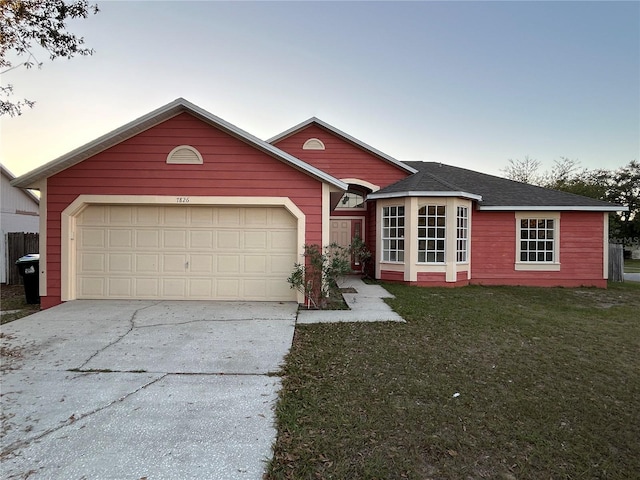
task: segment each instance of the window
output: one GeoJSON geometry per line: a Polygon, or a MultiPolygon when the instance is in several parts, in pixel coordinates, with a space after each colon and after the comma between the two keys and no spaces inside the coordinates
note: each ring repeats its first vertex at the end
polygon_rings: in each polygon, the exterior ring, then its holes
{"type": "Polygon", "coordinates": [[[556,219],[550,218],[521,218],[519,221],[519,261],[524,262],[551,263],[556,262],[556,219]]]}
{"type": "Polygon", "coordinates": [[[365,209],[365,193],[358,191],[350,190],[344,193],[335,209],[365,209]]]}
{"type": "Polygon", "coordinates": [[[442,263],[445,261],[446,227],[446,207],[443,205],[428,205],[420,208],[418,212],[418,262],[423,263],[442,263]]]}
{"type": "Polygon", "coordinates": [[[391,206],[389,207],[383,207],[382,224],[382,241],[383,261],[396,262],[404,262],[404,206],[391,206]]]}
{"type": "Polygon", "coordinates": [[[463,263],[468,261],[468,207],[457,206],[457,212],[456,227],[457,231],[456,238],[456,261],[459,263],[463,263]]]}

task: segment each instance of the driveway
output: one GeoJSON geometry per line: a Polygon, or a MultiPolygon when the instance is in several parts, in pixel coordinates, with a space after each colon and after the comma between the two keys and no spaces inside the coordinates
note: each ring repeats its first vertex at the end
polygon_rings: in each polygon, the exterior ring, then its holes
{"type": "Polygon", "coordinates": [[[198,478],[261,479],[276,434],[274,410],[281,379],[270,374],[277,372],[292,343],[297,307],[296,303],[227,302],[77,301],[70,302],[2,326],[2,478],[135,479],[191,479],[198,478]]]}

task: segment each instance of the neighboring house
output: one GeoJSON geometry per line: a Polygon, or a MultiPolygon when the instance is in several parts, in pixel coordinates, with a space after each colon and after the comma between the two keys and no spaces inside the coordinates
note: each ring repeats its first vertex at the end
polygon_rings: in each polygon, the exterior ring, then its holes
{"type": "Polygon", "coordinates": [[[31,191],[13,187],[10,182],[16,178],[10,171],[0,164],[1,176],[1,196],[0,227],[2,236],[0,240],[0,283],[6,283],[8,272],[7,245],[7,235],[14,232],[37,233],[39,230],[39,199],[31,191]]]}
{"type": "Polygon", "coordinates": [[[553,191],[447,165],[396,160],[314,117],[265,142],[181,98],[13,181],[14,186],[41,190],[41,214],[46,222],[47,232],[41,232],[41,295],[44,308],[72,299],[142,299],[301,300],[285,281],[303,252],[303,244],[348,244],[358,234],[374,253],[375,277],[420,285],[454,286],[476,284],[588,286],[606,287],[607,271],[608,212],[622,210],[620,206],[570,194],[553,191]]]}

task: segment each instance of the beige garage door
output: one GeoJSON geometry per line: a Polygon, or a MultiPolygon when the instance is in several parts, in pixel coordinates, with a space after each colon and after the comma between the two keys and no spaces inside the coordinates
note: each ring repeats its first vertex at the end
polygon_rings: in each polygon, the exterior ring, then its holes
{"type": "Polygon", "coordinates": [[[289,301],[297,299],[286,280],[296,261],[297,221],[285,208],[241,207],[90,205],[76,219],[76,257],[77,297],[81,299],[200,299],[289,301]]]}

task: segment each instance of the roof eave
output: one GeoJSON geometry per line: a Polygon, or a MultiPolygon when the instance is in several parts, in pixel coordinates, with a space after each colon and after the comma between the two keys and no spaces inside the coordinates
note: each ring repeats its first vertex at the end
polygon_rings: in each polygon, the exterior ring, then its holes
{"type": "Polygon", "coordinates": [[[479,202],[482,201],[482,196],[462,191],[404,191],[400,192],[395,192],[381,193],[379,192],[368,195],[367,198],[372,200],[411,197],[450,197],[465,198],[479,202]]]}
{"type": "Polygon", "coordinates": [[[21,188],[37,188],[36,183],[43,178],[47,178],[130,138],[146,130],[183,112],[187,112],[206,122],[224,130],[240,139],[249,143],[265,152],[322,181],[347,191],[348,185],[332,176],[302,161],[195,105],[182,98],[178,98],[172,102],[116,129],[26,174],[11,181],[11,185],[21,188]]]}
{"type": "Polygon", "coordinates": [[[580,206],[576,205],[572,206],[564,205],[566,206],[537,206],[533,205],[529,206],[523,205],[514,206],[488,205],[478,205],[478,210],[489,211],[580,211],[603,212],[608,212],[629,211],[628,207],[613,204],[609,206],[604,205],[602,206],[580,206]]]}
{"type": "Polygon", "coordinates": [[[394,165],[404,170],[409,173],[416,173],[419,171],[405,163],[390,156],[361,141],[314,116],[309,119],[304,121],[265,141],[271,144],[281,140],[301,130],[314,123],[356,145],[366,150],[385,161],[394,165]]]}

